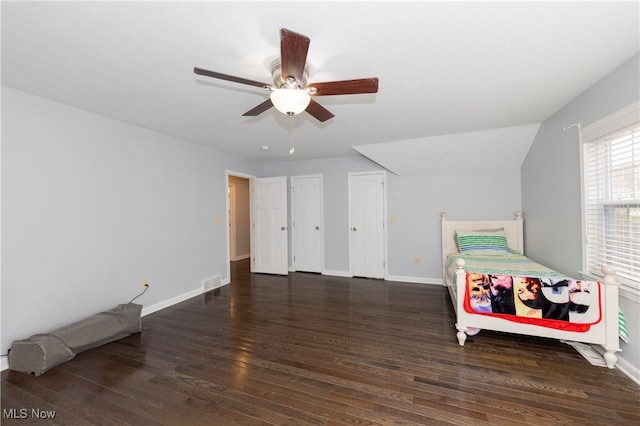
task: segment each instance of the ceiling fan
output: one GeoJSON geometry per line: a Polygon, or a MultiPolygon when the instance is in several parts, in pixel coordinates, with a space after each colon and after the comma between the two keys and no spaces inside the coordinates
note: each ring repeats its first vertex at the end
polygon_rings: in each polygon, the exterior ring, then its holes
{"type": "Polygon", "coordinates": [[[281,51],[280,58],[275,60],[271,66],[273,84],[265,83],[195,67],[194,71],[196,74],[263,88],[271,91],[270,98],[243,114],[243,116],[256,116],[274,106],[280,111],[287,115],[292,116],[306,111],[322,123],[335,116],[311,97],[320,96],[377,93],[378,89],[378,78],[369,78],[318,83],[307,83],[309,69],[306,62],[310,39],[304,35],[282,28],[280,32],[281,44],[281,51]]]}

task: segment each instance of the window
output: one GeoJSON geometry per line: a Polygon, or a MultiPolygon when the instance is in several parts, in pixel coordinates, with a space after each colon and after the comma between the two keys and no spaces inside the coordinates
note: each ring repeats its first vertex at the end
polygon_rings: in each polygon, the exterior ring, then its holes
{"type": "Polygon", "coordinates": [[[618,281],[625,285],[640,291],[640,122],[637,105],[589,127],[583,133],[583,152],[585,240],[584,255],[586,272],[601,275],[600,269],[604,264],[616,268],[618,281]]]}

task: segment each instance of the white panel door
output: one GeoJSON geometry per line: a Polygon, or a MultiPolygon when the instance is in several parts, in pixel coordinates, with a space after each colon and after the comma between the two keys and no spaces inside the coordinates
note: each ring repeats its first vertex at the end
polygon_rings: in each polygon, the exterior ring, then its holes
{"type": "Polygon", "coordinates": [[[274,177],[272,178],[256,178],[251,180],[251,190],[252,220],[251,234],[252,272],[288,275],[288,241],[287,226],[288,222],[287,207],[287,186],[286,177],[274,177]]]}
{"type": "Polygon", "coordinates": [[[385,261],[384,256],[384,246],[385,242],[384,235],[384,175],[382,171],[378,173],[356,174],[349,174],[350,220],[350,263],[352,275],[373,278],[384,278],[385,261]]]}
{"type": "Polygon", "coordinates": [[[295,271],[322,272],[323,240],[323,231],[322,184],[322,176],[317,176],[301,176],[292,178],[293,251],[293,263],[295,271]]]}

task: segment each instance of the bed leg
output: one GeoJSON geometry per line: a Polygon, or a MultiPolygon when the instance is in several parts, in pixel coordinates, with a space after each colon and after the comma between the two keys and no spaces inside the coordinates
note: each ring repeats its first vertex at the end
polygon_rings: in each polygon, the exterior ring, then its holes
{"type": "Polygon", "coordinates": [[[464,346],[465,340],[466,342],[467,334],[464,332],[466,331],[466,327],[462,328],[458,328],[458,331],[456,335],[460,346],[464,346]]]}
{"type": "Polygon", "coordinates": [[[614,368],[617,361],[617,356],[615,355],[615,351],[609,351],[607,350],[603,355],[603,357],[605,361],[608,368],[612,369],[614,368]]]}

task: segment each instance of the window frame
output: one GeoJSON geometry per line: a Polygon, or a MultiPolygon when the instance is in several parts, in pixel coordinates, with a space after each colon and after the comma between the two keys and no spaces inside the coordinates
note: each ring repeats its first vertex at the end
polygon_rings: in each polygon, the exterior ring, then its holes
{"type": "MultiPolygon", "coordinates": [[[[599,279],[604,276],[600,273],[595,272],[588,270],[588,252],[587,248],[588,236],[587,232],[588,214],[587,185],[587,177],[585,147],[587,144],[610,134],[623,131],[636,123],[640,122],[640,102],[634,102],[634,103],[580,130],[580,171],[581,193],[582,228],[582,275],[599,279]]],[[[621,284],[621,294],[628,298],[640,301],[640,281],[638,281],[619,276],[616,276],[616,280],[621,284]]],[[[609,205],[609,207],[617,203],[612,202],[609,205]]]]}

